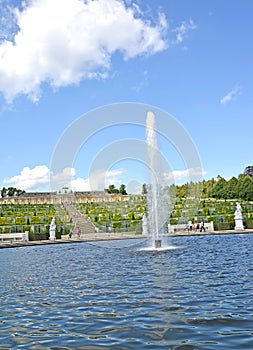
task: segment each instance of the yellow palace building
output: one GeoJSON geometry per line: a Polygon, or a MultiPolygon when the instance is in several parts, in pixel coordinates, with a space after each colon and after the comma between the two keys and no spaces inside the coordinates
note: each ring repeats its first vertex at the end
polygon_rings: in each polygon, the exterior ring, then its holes
{"type": "Polygon", "coordinates": [[[130,196],[129,195],[115,194],[110,194],[104,191],[81,191],[73,192],[66,187],[65,187],[57,192],[26,192],[19,196],[4,197],[0,199],[0,204],[72,204],[70,203],[76,204],[83,203],[106,202],[125,201],[129,200],[130,196]]]}

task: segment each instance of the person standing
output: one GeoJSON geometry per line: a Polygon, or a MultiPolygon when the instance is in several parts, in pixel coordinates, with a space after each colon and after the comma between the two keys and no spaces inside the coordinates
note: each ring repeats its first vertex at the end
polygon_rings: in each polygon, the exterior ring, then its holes
{"type": "Polygon", "coordinates": [[[201,221],[200,226],[200,231],[201,233],[203,229],[205,233],[205,230],[206,232],[204,225],[204,221],[201,221]]]}

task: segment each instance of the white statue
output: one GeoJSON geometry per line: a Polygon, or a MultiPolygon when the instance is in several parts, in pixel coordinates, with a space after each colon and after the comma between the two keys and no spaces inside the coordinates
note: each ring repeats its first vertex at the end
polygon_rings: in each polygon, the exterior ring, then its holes
{"type": "Polygon", "coordinates": [[[55,232],[56,228],[55,219],[53,216],[50,226],[50,235],[49,239],[51,240],[55,240],[55,232]]]}
{"type": "Polygon", "coordinates": [[[235,221],[237,219],[242,219],[242,210],[241,206],[239,202],[236,202],[236,210],[234,214],[235,221]]]}
{"type": "Polygon", "coordinates": [[[243,219],[242,210],[241,206],[239,202],[236,202],[236,209],[234,214],[235,224],[235,230],[244,230],[243,219]]]}
{"type": "Polygon", "coordinates": [[[142,220],[142,232],[143,234],[147,234],[148,232],[148,225],[147,218],[146,214],[144,214],[142,220]]]}

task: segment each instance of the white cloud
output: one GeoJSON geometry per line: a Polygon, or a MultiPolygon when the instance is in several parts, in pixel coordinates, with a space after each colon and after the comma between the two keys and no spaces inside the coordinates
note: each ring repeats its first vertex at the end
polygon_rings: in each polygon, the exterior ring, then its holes
{"type": "Polygon", "coordinates": [[[27,191],[35,190],[35,192],[37,188],[40,188],[48,185],[50,181],[50,171],[47,166],[43,165],[39,165],[32,169],[28,167],[24,167],[20,174],[12,177],[8,179],[4,179],[4,184],[9,184],[7,185],[11,186],[27,191]]]}
{"type": "Polygon", "coordinates": [[[70,183],[75,175],[76,173],[76,172],[75,168],[73,168],[67,167],[69,168],[64,168],[61,173],[53,174],[51,172],[50,185],[52,190],[55,190],[55,188],[59,189],[65,186],[71,187],[70,184],[70,183]]]}
{"type": "MultiPolygon", "coordinates": [[[[123,183],[122,178],[125,177],[126,171],[124,168],[111,170],[100,169],[90,174],[88,178],[76,177],[76,172],[75,168],[66,168],[61,172],[57,174],[50,174],[50,169],[45,165],[39,165],[32,168],[24,167],[20,174],[4,180],[4,186],[12,186],[27,191],[52,191],[66,186],[70,188],[74,191],[79,191],[102,190],[113,183],[116,187],[123,183]]],[[[183,183],[191,181],[200,181],[202,177],[206,172],[201,168],[190,168],[192,169],[176,170],[164,174],[164,181],[170,184],[175,183],[179,181],[183,181],[183,183]]],[[[132,193],[141,192],[141,184],[137,181],[132,181],[127,185],[128,191],[132,193]],[[133,189],[133,185],[135,186],[135,190],[133,189]]]]}
{"type": "Polygon", "coordinates": [[[124,169],[107,170],[103,169],[100,169],[90,174],[89,179],[89,183],[90,189],[95,190],[102,190],[106,187],[111,184],[118,185],[122,182],[121,178],[124,173],[124,169]]]}
{"type": "Polygon", "coordinates": [[[181,170],[175,170],[165,174],[164,175],[165,180],[169,182],[170,183],[175,183],[178,181],[184,180],[184,182],[194,181],[192,180],[195,179],[196,181],[200,181],[202,177],[202,176],[206,174],[206,171],[203,169],[199,167],[195,167],[197,168],[192,168],[181,170]]]}
{"type": "Polygon", "coordinates": [[[79,177],[75,178],[76,172],[75,168],[66,168],[61,172],[57,174],[51,174],[50,169],[45,165],[39,165],[32,168],[24,167],[20,174],[9,178],[5,178],[3,182],[5,186],[12,186],[27,191],[49,191],[59,189],[65,186],[69,187],[74,191],[102,190],[110,184],[121,185],[121,177],[124,173],[124,169],[111,170],[107,171],[102,169],[95,172],[89,175],[89,178],[83,178],[79,177]]]}
{"type": "Polygon", "coordinates": [[[89,191],[91,190],[89,182],[89,179],[84,179],[80,177],[76,178],[78,179],[73,179],[71,182],[70,189],[71,187],[72,191],[89,191]]]}
{"type": "MultiPolygon", "coordinates": [[[[121,0],[38,0],[30,0],[23,9],[15,9],[18,30],[12,40],[4,39],[0,45],[0,90],[4,95],[7,101],[11,102],[18,94],[24,94],[35,101],[40,97],[41,84],[46,82],[55,88],[72,84],[78,84],[82,79],[105,78],[110,70],[111,58],[116,51],[120,51],[125,59],[129,59],[139,55],[152,54],[164,50],[167,46],[165,39],[167,24],[164,14],[160,14],[157,23],[153,23],[144,16],[137,5],[132,3],[127,5],[121,0]]],[[[181,36],[187,29],[181,28],[181,36]]]]}
{"type": "Polygon", "coordinates": [[[222,98],[221,98],[220,102],[221,104],[225,104],[235,99],[241,92],[241,87],[239,85],[235,85],[237,86],[234,86],[232,90],[226,95],[222,98]]]}
{"type": "Polygon", "coordinates": [[[176,35],[176,38],[173,43],[176,44],[182,43],[184,39],[190,30],[193,30],[197,28],[197,27],[193,20],[191,19],[188,21],[183,21],[180,26],[176,27],[178,28],[173,29],[173,33],[174,31],[176,35]]]}

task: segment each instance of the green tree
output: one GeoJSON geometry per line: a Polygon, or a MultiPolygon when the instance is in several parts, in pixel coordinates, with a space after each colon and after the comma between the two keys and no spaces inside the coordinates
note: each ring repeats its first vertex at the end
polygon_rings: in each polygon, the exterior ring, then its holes
{"type": "Polygon", "coordinates": [[[143,195],[147,194],[147,185],[144,183],[142,186],[142,193],[143,195]]]}
{"type": "Polygon", "coordinates": [[[12,187],[8,187],[8,190],[7,195],[10,197],[14,196],[15,192],[16,192],[16,188],[12,187]]]}
{"type": "Polygon", "coordinates": [[[212,196],[212,191],[215,184],[215,179],[213,178],[209,180],[206,180],[208,181],[203,180],[203,197],[208,198],[212,196]]]}
{"type": "Polygon", "coordinates": [[[226,187],[227,197],[229,199],[237,198],[239,197],[238,192],[238,179],[236,177],[232,177],[231,179],[227,181],[226,187]]]}
{"type": "Polygon", "coordinates": [[[216,184],[214,186],[212,192],[212,196],[219,199],[222,198],[227,198],[226,189],[226,180],[219,175],[217,178],[216,184]]]}
{"type": "Polygon", "coordinates": [[[110,185],[109,185],[107,189],[105,189],[106,192],[111,194],[115,193],[119,193],[119,190],[114,186],[116,185],[112,184],[110,185]]]}
{"type": "Polygon", "coordinates": [[[18,196],[20,196],[25,193],[25,191],[20,189],[16,189],[15,194],[18,196]]]}
{"type": "Polygon", "coordinates": [[[127,187],[123,184],[121,184],[119,188],[119,193],[121,193],[123,195],[127,195],[126,188],[127,187]]]}
{"type": "Polygon", "coordinates": [[[18,189],[14,187],[10,187],[6,188],[4,186],[1,190],[1,197],[3,198],[7,196],[11,197],[17,195],[15,196],[19,196],[25,193],[25,191],[24,190],[18,189]]]}
{"type": "Polygon", "coordinates": [[[188,183],[186,184],[184,184],[180,186],[177,185],[176,188],[176,196],[180,198],[186,198],[188,194],[188,183]]]}
{"type": "Polygon", "coordinates": [[[251,176],[247,175],[242,175],[244,176],[240,177],[238,185],[238,192],[239,198],[246,200],[253,200],[253,179],[251,176]]]}
{"type": "Polygon", "coordinates": [[[7,196],[7,190],[4,186],[1,190],[1,197],[3,198],[7,196]]]}

